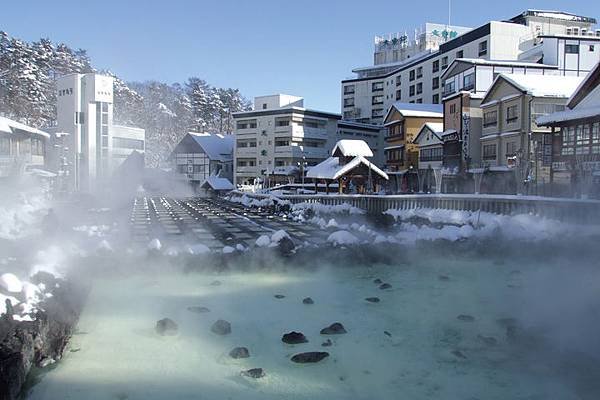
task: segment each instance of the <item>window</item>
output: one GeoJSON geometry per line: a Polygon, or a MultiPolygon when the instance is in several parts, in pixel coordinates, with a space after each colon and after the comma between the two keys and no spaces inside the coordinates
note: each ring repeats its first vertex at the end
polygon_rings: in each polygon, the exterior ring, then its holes
{"type": "Polygon", "coordinates": [[[506,121],[509,122],[513,122],[517,120],[518,119],[517,106],[518,105],[511,105],[513,106],[508,106],[506,109],[506,121]]]}
{"type": "Polygon", "coordinates": [[[401,98],[401,90],[397,90],[396,92],[396,96],[395,98],[396,100],[400,100],[401,98]]]}
{"type": "Polygon", "coordinates": [[[353,107],[355,103],[354,102],[354,97],[350,97],[352,98],[344,98],[343,103],[344,103],[344,107],[353,107]]]}
{"type": "Polygon", "coordinates": [[[44,144],[42,140],[36,138],[32,138],[31,141],[31,154],[36,156],[40,156],[44,155],[44,144]]]}
{"type": "Polygon", "coordinates": [[[409,88],[409,96],[414,96],[415,94],[415,85],[411,85],[409,88]]]}
{"type": "Polygon", "coordinates": [[[421,82],[419,82],[418,84],[417,82],[416,89],[416,94],[421,94],[423,90],[423,86],[421,82]]]}
{"type": "Polygon", "coordinates": [[[396,86],[400,86],[401,84],[401,77],[399,74],[396,78],[396,86]]]}
{"type": "Polygon", "coordinates": [[[475,74],[473,73],[466,75],[463,78],[463,89],[465,90],[469,90],[474,89],[475,85],[475,74]]]}
{"type": "Polygon", "coordinates": [[[590,52],[594,52],[595,50],[595,46],[593,45],[589,45],[589,50],[590,52]]]}
{"type": "Polygon", "coordinates": [[[456,53],[456,58],[463,58],[464,56],[464,51],[462,50],[458,51],[456,53]]]}
{"type": "Polygon", "coordinates": [[[102,104],[102,111],[103,113],[107,113],[108,111],[108,103],[104,102],[100,104],[102,104]]]}
{"type": "Polygon", "coordinates": [[[372,105],[376,105],[383,104],[384,100],[384,96],[383,95],[379,95],[377,96],[373,96],[372,99],[372,105]]]}
{"type": "Polygon", "coordinates": [[[442,58],[442,70],[446,69],[448,66],[448,57],[446,56],[442,58]]]}
{"type": "Polygon", "coordinates": [[[486,160],[496,160],[496,144],[488,144],[483,146],[483,159],[486,160]]]}
{"type": "Polygon", "coordinates": [[[434,94],[432,97],[432,103],[435,104],[439,104],[439,94],[434,94]]]}
{"type": "MultiPolygon", "coordinates": [[[[120,148],[130,149],[143,150],[144,148],[144,142],[143,140],[127,138],[113,137],[112,144],[113,142],[113,147],[120,148]]],[[[103,145],[105,148],[108,143],[105,144],[103,139],[103,145]]]]}
{"type": "Polygon", "coordinates": [[[344,86],[344,94],[354,94],[355,92],[355,85],[348,85],[344,86]]]}
{"type": "Polygon", "coordinates": [[[456,112],[456,104],[450,104],[449,107],[449,113],[451,114],[455,114],[456,112]]]}
{"type": "Polygon", "coordinates": [[[592,143],[595,144],[600,144],[600,122],[595,122],[597,123],[593,123],[591,128],[592,134],[592,143]]]}
{"type": "Polygon", "coordinates": [[[402,139],[404,134],[404,121],[392,125],[387,128],[387,136],[390,137],[398,137],[398,139],[402,139]]]}
{"type": "Polygon", "coordinates": [[[0,155],[10,155],[10,139],[7,137],[0,137],[0,155]]]}
{"type": "Polygon", "coordinates": [[[267,104],[265,103],[262,104],[262,109],[265,110],[263,109],[267,109],[267,104]]]}
{"type": "Polygon", "coordinates": [[[384,86],[383,82],[375,82],[373,83],[372,84],[372,91],[374,92],[378,91],[382,91],[384,90],[384,86]]]}
{"type": "Polygon", "coordinates": [[[561,104],[541,103],[534,103],[532,110],[532,120],[535,122],[538,117],[556,112],[565,110],[565,106],[561,104]]]}
{"type": "Polygon", "coordinates": [[[456,81],[452,80],[445,83],[443,93],[445,95],[447,95],[455,93],[455,82],[456,81]]]}
{"type": "Polygon", "coordinates": [[[282,119],[284,120],[276,120],[275,122],[275,126],[280,127],[285,127],[290,125],[290,121],[286,119],[282,119]]]}
{"type": "Polygon", "coordinates": [[[478,47],[479,49],[478,54],[479,56],[483,56],[487,54],[488,50],[488,43],[487,41],[483,41],[479,43],[478,47]]]}
{"type": "Polygon", "coordinates": [[[236,125],[237,129],[247,129],[256,128],[257,126],[256,122],[255,120],[249,121],[250,120],[246,120],[244,121],[238,121],[236,125]]]}
{"type": "Polygon", "coordinates": [[[419,151],[419,160],[422,161],[442,161],[443,157],[443,148],[441,147],[435,147],[433,148],[425,148],[419,151]]]}
{"type": "Polygon", "coordinates": [[[416,71],[416,76],[417,78],[421,78],[423,75],[423,69],[422,67],[418,67],[416,71]]]}
{"type": "Polygon", "coordinates": [[[275,146],[277,147],[284,146],[289,146],[290,144],[289,140],[276,140],[275,142],[275,146]]]}
{"type": "Polygon", "coordinates": [[[578,125],[576,128],[576,142],[577,146],[582,146],[586,145],[586,147],[589,143],[590,135],[589,124],[584,124],[586,125],[578,125]]]}
{"type": "Polygon", "coordinates": [[[439,71],[439,60],[435,60],[434,62],[433,60],[432,68],[432,72],[435,73],[439,71]]]}
{"type": "Polygon", "coordinates": [[[483,126],[485,127],[496,126],[497,124],[497,117],[498,115],[497,110],[493,110],[489,111],[485,111],[483,114],[483,126]]]}
{"type": "Polygon", "coordinates": [[[378,118],[383,117],[383,109],[373,109],[372,112],[372,118],[378,118]]]}
{"type": "Polygon", "coordinates": [[[421,104],[423,102],[422,98],[418,98],[416,101],[416,103],[421,104]]]}
{"type": "Polygon", "coordinates": [[[570,54],[578,54],[579,52],[579,45],[573,44],[566,44],[565,47],[565,53],[570,54]]]}
{"type": "Polygon", "coordinates": [[[506,156],[509,157],[514,156],[516,153],[516,142],[507,142],[506,145],[506,156]]]}
{"type": "Polygon", "coordinates": [[[411,70],[409,73],[409,80],[411,81],[415,80],[415,70],[411,70]]]}
{"type": "Polygon", "coordinates": [[[439,87],[439,77],[434,77],[432,80],[432,89],[438,89],[439,87]]]}

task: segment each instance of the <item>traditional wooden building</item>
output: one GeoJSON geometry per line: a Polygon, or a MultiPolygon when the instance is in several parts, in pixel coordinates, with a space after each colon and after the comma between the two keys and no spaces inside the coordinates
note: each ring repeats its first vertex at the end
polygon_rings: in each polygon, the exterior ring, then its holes
{"type": "Polygon", "coordinates": [[[551,173],[551,180],[558,186],[572,194],[579,195],[590,195],[600,198],[600,62],[581,83],[569,99],[567,103],[568,110],[557,112],[537,118],[537,125],[550,127],[553,135],[553,153],[551,173]]]}
{"type": "Polygon", "coordinates": [[[443,123],[433,123],[429,122],[424,124],[419,132],[412,142],[418,146],[419,156],[418,161],[419,189],[424,192],[430,192],[435,186],[434,170],[439,170],[442,168],[443,150],[443,142],[441,136],[443,132],[443,123]]]}
{"type": "Polygon", "coordinates": [[[34,167],[42,169],[45,167],[46,149],[47,142],[50,137],[48,133],[32,127],[4,117],[0,117],[0,177],[23,173],[27,168],[34,167]]]}

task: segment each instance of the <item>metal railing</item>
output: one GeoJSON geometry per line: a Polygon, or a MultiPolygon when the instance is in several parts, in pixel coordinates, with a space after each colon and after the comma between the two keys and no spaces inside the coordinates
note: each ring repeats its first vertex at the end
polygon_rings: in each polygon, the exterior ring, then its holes
{"type": "MultiPolygon", "coordinates": [[[[564,221],[591,224],[600,224],[600,201],[562,198],[552,198],[537,196],[500,195],[448,194],[415,194],[411,195],[281,195],[276,197],[294,204],[305,202],[329,205],[336,205],[347,204],[364,210],[370,214],[379,214],[390,209],[409,209],[426,208],[471,211],[481,211],[498,214],[506,215],[529,214],[564,221]]],[[[239,194],[259,199],[272,197],[271,195],[253,194],[237,192],[239,194]]]]}

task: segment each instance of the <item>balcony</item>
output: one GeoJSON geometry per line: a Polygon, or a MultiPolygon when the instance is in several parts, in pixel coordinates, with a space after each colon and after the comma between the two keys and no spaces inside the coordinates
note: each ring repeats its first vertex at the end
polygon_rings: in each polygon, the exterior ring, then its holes
{"type": "Polygon", "coordinates": [[[327,130],[324,128],[317,128],[309,127],[295,126],[292,132],[292,136],[297,137],[327,140],[328,136],[327,130]]]}
{"type": "Polygon", "coordinates": [[[237,148],[236,149],[236,157],[256,157],[258,153],[257,148],[258,147],[239,147],[237,148]]]}
{"type": "Polygon", "coordinates": [[[311,158],[316,158],[323,159],[329,157],[329,153],[326,148],[317,147],[295,146],[277,146],[274,153],[276,157],[293,157],[298,158],[302,157],[311,158]]]}
{"type": "Polygon", "coordinates": [[[255,166],[240,166],[236,167],[236,173],[243,174],[256,174],[257,172],[257,167],[255,166]]]}

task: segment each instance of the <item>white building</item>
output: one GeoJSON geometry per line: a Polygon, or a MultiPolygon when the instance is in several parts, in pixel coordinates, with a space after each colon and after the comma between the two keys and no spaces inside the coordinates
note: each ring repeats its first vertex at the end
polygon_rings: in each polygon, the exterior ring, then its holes
{"type": "Polygon", "coordinates": [[[102,185],[110,177],[112,173],[132,151],[144,152],[145,133],[142,129],[117,126],[113,124],[113,77],[92,73],[88,74],[72,74],[61,77],[57,80],[57,125],[52,129],[57,132],[66,133],[67,161],[69,166],[70,180],[69,185],[72,189],[86,191],[94,191],[102,185]]]}
{"type": "MultiPolygon", "coordinates": [[[[395,38],[398,43],[398,37],[389,37],[387,46],[393,49],[381,51],[382,38],[376,38],[374,59],[376,65],[354,69],[355,77],[341,81],[341,108],[344,119],[370,123],[382,123],[383,117],[393,102],[400,101],[407,103],[441,103],[444,87],[441,75],[455,59],[479,59],[497,61],[515,61],[532,64],[542,63],[555,68],[557,74],[564,75],[586,74],[600,58],[600,32],[592,30],[596,19],[562,12],[551,12],[535,10],[528,10],[506,21],[492,21],[472,30],[454,30],[454,26],[441,32],[447,32],[446,37],[434,44],[412,47],[423,50],[394,56],[394,47],[400,46],[391,44],[395,38]],[[388,62],[397,57],[398,61],[388,62]]],[[[434,37],[433,31],[440,31],[432,24],[427,24],[423,34],[425,38],[434,37]]],[[[488,83],[493,82],[493,75],[488,83]]]]}
{"type": "Polygon", "coordinates": [[[356,123],[345,123],[339,114],[304,108],[303,98],[295,96],[277,94],[279,95],[255,97],[253,111],[234,113],[235,124],[234,177],[236,184],[251,184],[257,180],[270,183],[288,183],[293,180],[299,180],[306,169],[319,163],[328,157],[337,140],[341,138],[363,139],[371,146],[380,161],[383,157],[382,140],[380,128],[372,125],[356,123]]]}
{"type": "Polygon", "coordinates": [[[26,168],[30,167],[44,169],[46,161],[45,156],[50,136],[48,133],[35,128],[4,117],[0,116],[0,177],[23,173],[26,168]]]}

